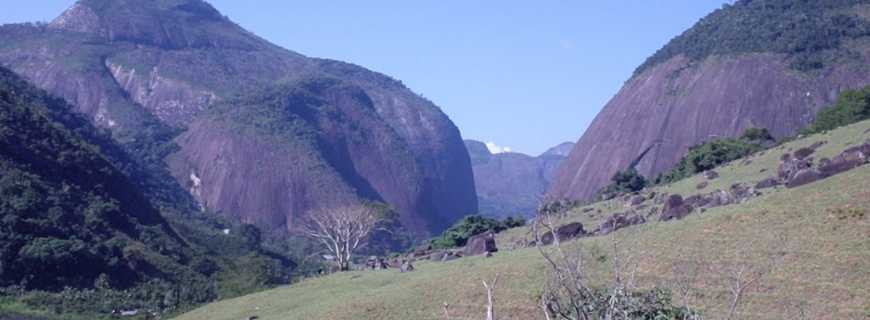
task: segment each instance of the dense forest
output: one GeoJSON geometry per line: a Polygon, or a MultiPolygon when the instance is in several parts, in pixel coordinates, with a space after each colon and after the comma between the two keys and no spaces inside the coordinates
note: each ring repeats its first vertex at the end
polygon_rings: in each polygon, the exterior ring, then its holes
{"type": "Polygon", "coordinates": [[[851,8],[865,1],[857,0],[776,0],[762,1],[740,0],[712,13],[683,34],[673,39],[636,69],[636,74],[678,55],[683,55],[690,59],[698,61],[712,55],[722,55],[767,52],[786,54],[791,58],[793,68],[804,71],[821,68],[831,60],[850,56],[846,50],[842,50],[843,45],[850,40],[870,35],[870,22],[859,17],[851,8]]]}

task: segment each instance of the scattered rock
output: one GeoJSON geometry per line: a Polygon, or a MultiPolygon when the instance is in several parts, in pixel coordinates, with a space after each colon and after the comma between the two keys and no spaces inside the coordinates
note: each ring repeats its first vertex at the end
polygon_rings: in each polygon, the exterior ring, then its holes
{"type": "MultiPolygon", "coordinates": [[[[582,224],[578,222],[574,222],[558,227],[555,232],[558,237],[559,241],[565,241],[587,234],[582,224]]],[[[541,243],[545,245],[549,245],[553,243],[553,233],[547,231],[541,238],[541,243]]]]}
{"type": "Polygon", "coordinates": [[[719,173],[713,170],[708,170],[703,173],[704,177],[708,180],[713,180],[719,177],[719,173]]]}
{"type": "Polygon", "coordinates": [[[783,181],[788,181],[792,179],[798,172],[812,167],[812,162],[808,159],[798,159],[793,157],[789,154],[785,154],[782,159],[778,171],[778,177],[783,181]]]}
{"type": "Polygon", "coordinates": [[[755,196],[755,190],[742,184],[738,183],[731,186],[730,191],[735,201],[740,202],[748,198],[755,196]]]}
{"type": "Polygon", "coordinates": [[[775,177],[769,177],[765,179],[756,184],[755,188],[758,189],[762,189],[771,188],[777,186],[781,184],[779,180],[775,177]]]}
{"type": "Polygon", "coordinates": [[[414,271],[415,268],[410,260],[406,260],[401,263],[400,271],[401,273],[410,272],[414,271]]]}
{"type": "Polygon", "coordinates": [[[425,256],[430,254],[432,249],[432,246],[427,244],[428,245],[422,245],[416,248],[413,253],[414,257],[420,257],[425,256]]]}
{"type": "Polygon", "coordinates": [[[443,261],[448,255],[449,257],[449,252],[445,251],[438,251],[433,253],[429,256],[429,260],[437,262],[443,261]]]}
{"type": "Polygon", "coordinates": [[[690,214],[693,209],[692,207],[685,204],[682,196],[678,195],[670,195],[665,202],[665,205],[660,216],[660,221],[666,221],[674,219],[681,219],[690,214]]]}
{"type": "Polygon", "coordinates": [[[794,157],[800,160],[806,159],[807,158],[815,152],[815,148],[812,148],[812,145],[811,147],[801,148],[794,152],[794,157]]]}
{"type": "Polygon", "coordinates": [[[646,223],[646,219],[641,215],[625,213],[617,213],[612,215],[603,223],[597,228],[596,234],[605,235],[615,231],[629,226],[641,224],[646,223]]]}
{"type": "Polygon", "coordinates": [[[825,177],[818,171],[814,169],[803,169],[795,174],[786,184],[786,187],[791,188],[797,187],[817,181],[825,177]]]}
{"type": "Polygon", "coordinates": [[[629,203],[632,206],[636,206],[641,204],[646,201],[646,198],[644,196],[640,195],[635,195],[630,198],[629,203]]]}
{"type": "Polygon", "coordinates": [[[751,159],[747,159],[743,161],[742,160],[741,165],[746,166],[750,165],[751,163],[752,165],[752,161],[751,159]]]}
{"type": "Polygon", "coordinates": [[[827,161],[820,161],[819,170],[823,176],[829,176],[853,169],[870,161],[870,143],[865,143],[865,144],[847,149],[837,156],[827,161]]]}
{"type": "Polygon", "coordinates": [[[482,255],[488,252],[497,252],[498,250],[496,246],[495,238],[495,234],[492,232],[488,232],[480,234],[470,237],[462,252],[468,256],[482,255]]]}
{"type": "MultiPolygon", "coordinates": [[[[441,260],[442,262],[446,262],[458,259],[462,257],[455,254],[446,254],[441,260]]],[[[492,253],[487,253],[490,254],[492,253]]]]}
{"type": "Polygon", "coordinates": [[[702,182],[696,185],[696,189],[703,189],[705,188],[710,184],[706,181],[702,181],[702,182]]]}
{"type": "Polygon", "coordinates": [[[590,207],[588,207],[583,209],[582,208],[582,213],[588,213],[594,211],[594,208],[590,207]]]}

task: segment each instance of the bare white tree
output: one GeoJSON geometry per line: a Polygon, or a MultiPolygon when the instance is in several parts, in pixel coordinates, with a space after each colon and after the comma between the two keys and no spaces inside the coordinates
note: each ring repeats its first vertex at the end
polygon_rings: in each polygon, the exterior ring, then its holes
{"type": "Polygon", "coordinates": [[[482,281],[483,285],[487,292],[486,320],[495,320],[494,307],[493,300],[495,287],[496,287],[499,280],[500,275],[497,274],[494,280],[490,283],[484,280],[482,281]]]}
{"type": "Polygon", "coordinates": [[[335,258],[339,271],[346,271],[350,270],[351,259],[354,252],[363,246],[369,235],[377,224],[378,220],[375,210],[367,206],[357,205],[335,208],[321,209],[311,212],[302,227],[302,231],[304,235],[320,242],[335,258]]]}

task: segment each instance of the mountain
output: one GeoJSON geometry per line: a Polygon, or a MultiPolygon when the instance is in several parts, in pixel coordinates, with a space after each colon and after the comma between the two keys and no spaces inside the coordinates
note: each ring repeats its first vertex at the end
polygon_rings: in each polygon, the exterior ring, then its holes
{"type": "Polygon", "coordinates": [[[534,214],[552,180],[556,170],[561,162],[566,159],[567,152],[573,147],[573,143],[567,142],[550,149],[538,157],[512,152],[493,154],[482,141],[466,140],[465,143],[471,157],[480,209],[480,214],[498,218],[505,218],[518,215],[528,217],[534,214]]]}
{"type": "Polygon", "coordinates": [[[157,157],[170,167],[172,175],[203,208],[258,225],[268,232],[291,232],[311,209],[348,202],[379,201],[394,207],[404,225],[420,238],[444,229],[460,217],[478,211],[470,162],[457,128],[437,106],[409,90],[397,80],[348,63],[307,57],[272,44],[241,28],[202,0],[81,0],[48,25],[22,24],[1,27],[0,63],[37,85],[67,100],[97,125],[111,130],[114,137],[133,153],[143,157],[157,157]]]}
{"type": "Polygon", "coordinates": [[[812,121],[817,111],[833,102],[842,90],[859,88],[870,83],[870,3],[864,0],[830,0],[814,1],[792,0],[741,0],[713,12],[684,33],[672,40],[644,63],[598,115],[559,170],[549,194],[556,197],[589,200],[616,173],[638,160],[636,168],[641,174],[651,178],[673,167],[690,147],[715,137],[734,137],[750,127],[766,128],[777,138],[791,136],[812,121]]]}

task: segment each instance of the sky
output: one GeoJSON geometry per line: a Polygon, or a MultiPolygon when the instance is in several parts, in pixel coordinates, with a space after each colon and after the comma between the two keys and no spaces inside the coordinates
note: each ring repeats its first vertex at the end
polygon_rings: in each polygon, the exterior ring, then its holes
{"type": "MultiPolygon", "coordinates": [[[[723,4],[726,0],[642,0],[568,1],[548,0],[530,1],[514,0],[486,1],[464,0],[374,0],[364,1],[342,0],[323,1],[311,0],[209,0],[217,9],[245,28],[278,45],[309,56],[341,60],[357,64],[400,80],[417,93],[435,102],[459,128],[463,137],[489,143],[494,150],[510,150],[536,155],[564,141],[577,141],[598,112],[630,77],[634,69],[668,41],[723,4]]],[[[75,0],[28,0],[5,6],[0,15],[0,23],[49,21],[73,4],[75,0]]]]}

